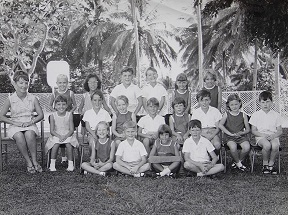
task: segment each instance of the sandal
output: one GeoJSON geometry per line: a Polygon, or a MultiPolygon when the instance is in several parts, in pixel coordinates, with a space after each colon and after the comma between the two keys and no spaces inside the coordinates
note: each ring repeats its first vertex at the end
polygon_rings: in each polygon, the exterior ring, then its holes
{"type": "Polygon", "coordinates": [[[242,166],[238,167],[237,168],[242,171],[244,171],[242,172],[246,171],[247,168],[242,164],[242,166]]]}
{"type": "Polygon", "coordinates": [[[36,173],[36,171],[34,167],[34,166],[29,167],[28,165],[27,167],[27,171],[32,174],[36,173]]]}
{"type": "Polygon", "coordinates": [[[42,168],[38,163],[35,167],[35,170],[40,173],[44,170],[42,168]]]}
{"type": "Polygon", "coordinates": [[[278,170],[273,166],[268,166],[269,170],[270,170],[270,174],[275,175],[279,174],[278,173],[278,170]]]}

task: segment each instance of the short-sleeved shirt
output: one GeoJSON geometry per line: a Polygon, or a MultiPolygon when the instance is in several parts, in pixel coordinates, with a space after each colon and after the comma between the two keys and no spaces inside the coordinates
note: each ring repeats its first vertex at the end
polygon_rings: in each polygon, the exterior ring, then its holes
{"type": "Polygon", "coordinates": [[[125,95],[128,99],[129,101],[129,105],[127,108],[128,111],[133,112],[136,110],[138,103],[138,98],[141,97],[141,92],[140,88],[132,83],[127,88],[122,84],[117,85],[112,91],[110,95],[112,97],[116,99],[117,97],[121,95],[125,95]]]}
{"type": "Polygon", "coordinates": [[[160,125],[165,124],[165,120],[163,116],[157,115],[154,118],[154,120],[150,115],[146,115],[139,120],[138,125],[140,127],[143,129],[142,132],[143,134],[147,134],[149,132],[157,132],[160,126],[160,125]]]}
{"type": "Polygon", "coordinates": [[[215,124],[221,120],[222,116],[219,110],[218,109],[211,106],[209,106],[207,113],[204,113],[200,106],[199,108],[198,108],[193,111],[192,118],[190,119],[196,119],[201,121],[202,127],[203,128],[207,128],[216,127],[216,125],[215,124]]]}
{"type": "Polygon", "coordinates": [[[102,121],[108,122],[108,123],[112,121],[111,117],[107,111],[101,108],[98,113],[97,115],[94,109],[87,110],[84,114],[83,119],[84,122],[89,122],[90,126],[91,129],[94,130],[99,122],[102,121]]]}
{"type": "Polygon", "coordinates": [[[135,139],[132,145],[129,144],[127,140],[122,141],[119,145],[115,154],[117,156],[121,156],[121,159],[126,162],[140,162],[142,158],[140,157],[145,156],[147,156],[147,153],[145,148],[143,144],[139,141],[135,139]]]}
{"type": "Polygon", "coordinates": [[[211,142],[207,139],[201,136],[199,141],[197,145],[191,136],[190,138],[189,138],[185,140],[182,151],[184,153],[190,153],[190,159],[194,161],[201,162],[205,162],[210,161],[210,158],[209,153],[215,150],[215,149],[211,142]]]}
{"type": "Polygon", "coordinates": [[[277,127],[281,126],[281,117],[279,113],[278,113],[273,110],[271,110],[267,113],[266,113],[262,110],[256,111],[258,112],[253,113],[249,121],[250,124],[256,127],[259,132],[267,134],[275,133],[277,131],[277,127]]]}
{"type": "MultiPolygon", "coordinates": [[[[153,88],[150,84],[145,85],[142,90],[142,97],[147,99],[147,101],[151,98],[153,97],[157,99],[160,103],[162,97],[164,96],[165,98],[169,95],[168,94],[166,90],[161,84],[157,83],[153,88]]],[[[164,106],[159,114],[164,116],[165,115],[169,112],[168,111],[167,105],[164,104],[164,106]]],[[[164,102],[167,104],[167,101],[164,102]]]]}

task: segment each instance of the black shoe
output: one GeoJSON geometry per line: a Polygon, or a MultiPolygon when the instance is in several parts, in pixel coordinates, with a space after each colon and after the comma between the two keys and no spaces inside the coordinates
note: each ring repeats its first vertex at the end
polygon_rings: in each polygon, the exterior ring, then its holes
{"type": "Polygon", "coordinates": [[[278,173],[278,171],[274,166],[270,166],[268,167],[270,171],[270,174],[275,175],[279,174],[278,173]]]}
{"type": "Polygon", "coordinates": [[[269,170],[268,165],[264,165],[262,169],[262,173],[265,174],[270,174],[270,168],[269,170]]]}

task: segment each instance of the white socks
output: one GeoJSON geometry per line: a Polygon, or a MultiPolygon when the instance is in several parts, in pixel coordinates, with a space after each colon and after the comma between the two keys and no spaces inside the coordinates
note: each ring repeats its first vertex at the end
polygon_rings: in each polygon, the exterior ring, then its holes
{"type": "Polygon", "coordinates": [[[74,171],[74,166],[73,161],[68,160],[68,166],[67,171],[74,171]]]}
{"type": "Polygon", "coordinates": [[[56,159],[50,159],[50,165],[49,170],[52,171],[56,171],[55,165],[56,159]]]}
{"type": "Polygon", "coordinates": [[[171,172],[172,171],[168,168],[166,168],[161,172],[160,173],[161,178],[162,176],[169,175],[171,172]]]}

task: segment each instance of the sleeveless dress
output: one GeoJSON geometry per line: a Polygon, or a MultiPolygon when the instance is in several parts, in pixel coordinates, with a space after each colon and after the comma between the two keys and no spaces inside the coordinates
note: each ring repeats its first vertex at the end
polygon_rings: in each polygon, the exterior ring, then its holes
{"type": "MultiPolygon", "coordinates": [[[[55,132],[61,135],[64,135],[68,133],[69,131],[69,118],[72,113],[67,111],[65,115],[66,116],[58,116],[57,112],[55,112],[52,114],[54,118],[55,124],[55,132]]],[[[71,134],[73,135],[69,137],[63,142],[60,142],[58,137],[50,135],[46,143],[45,148],[45,152],[47,153],[54,145],[56,143],[62,144],[69,143],[74,147],[78,147],[79,144],[75,134],[71,134]]]]}
{"type": "Polygon", "coordinates": [[[100,143],[98,139],[97,142],[96,140],[95,147],[97,158],[99,160],[102,162],[106,162],[110,157],[111,145],[113,141],[112,140],[108,138],[105,143],[100,143]]]}
{"type": "MultiPolygon", "coordinates": [[[[165,145],[162,144],[160,139],[157,139],[154,144],[156,145],[156,151],[155,156],[175,156],[175,151],[174,146],[178,143],[174,142],[176,141],[170,140],[169,144],[165,145]]],[[[168,163],[162,163],[162,165],[169,165],[172,163],[170,162],[168,163]]]]}
{"type": "MultiPolygon", "coordinates": [[[[235,116],[233,115],[228,111],[227,112],[227,117],[226,121],[224,125],[227,130],[232,133],[236,133],[244,130],[245,128],[244,120],[243,116],[243,112],[239,112],[239,114],[235,116]]],[[[226,134],[224,134],[224,139],[226,142],[227,143],[229,141],[233,141],[238,144],[240,144],[245,141],[248,141],[248,139],[247,135],[242,135],[244,136],[238,137],[230,136],[226,134]]]]}
{"type": "Polygon", "coordinates": [[[182,116],[179,116],[174,113],[172,116],[174,121],[174,128],[175,132],[179,133],[183,136],[188,130],[189,115],[188,113],[184,113],[182,116]]]}
{"type": "Polygon", "coordinates": [[[218,109],[218,92],[219,94],[218,90],[218,86],[216,84],[213,88],[209,88],[203,87],[203,90],[209,91],[211,95],[211,101],[210,106],[212,106],[218,109]]]}
{"type": "Polygon", "coordinates": [[[190,99],[191,99],[190,94],[188,89],[183,93],[178,92],[178,90],[175,90],[174,92],[175,96],[176,97],[174,98],[179,97],[183,98],[186,104],[186,108],[190,99]]]}
{"type": "MultiPolygon", "coordinates": [[[[22,101],[17,95],[16,92],[9,96],[8,98],[10,102],[11,107],[10,108],[11,116],[10,116],[12,121],[23,122],[21,123],[29,122],[34,118],[34,114],[35,108],[34,104],[36,97],[28,92],[26,96],[22,101]]],[[[14,134],[18,132],[30,130],[34,131],[39,136],[39,132],[37,127],[36,124],[32,124],[31,126],[27,127],[21,127],[14,125],[10,125],[7,131],[7,136],[12,139],[13,139],[14,134]]]]}
{"type": "Polygon", "coordinates": [[[55,103],[55,98],[60,95],[64,96],[67,98],[67,102],[68,108],[67,106],[67,111],[71,111],[73,107],[73,104],[71,96],[71,90],[68,90],[68,89],[63,93],[61,93],[57,90],[55,90],[54,95],[54,101],[55,103]]]}
{"type": "MultiPolygon", "coordinates": [[[[124,114],[118,113],[116,121],[116,131],[120,134],[122,134],[124,132],[123,125],[125,122],[133,120],[132,119],[132,112],[128,111],[124,114]]],[[[121,138],[117,137],[114,139],[118,140],[117,139],[121,140],[125,140],[125,138],[121,138]]]]}

